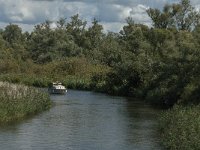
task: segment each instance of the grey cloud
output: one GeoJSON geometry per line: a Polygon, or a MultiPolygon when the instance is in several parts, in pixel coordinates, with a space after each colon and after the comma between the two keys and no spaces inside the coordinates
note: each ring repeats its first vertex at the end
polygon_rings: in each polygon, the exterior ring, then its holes
{"type": "Polygon", "coordinates": [[[33,3],[29,1],[20,0],[14,1],[10,0],[6,1],[0,0],[0,18],[1,22],[13,22],[17,23],[34,24],[39,22],[43,22],[44,20],[52,18],[56,18],[58,17],[60,12],[59,9],[62,5],[60,2],[57,2],[55,1],[51,3],[47,3],[44,1],[43,1],[39,3],[33,3]]]}
{"type": "Polygon", "coordinates": [[[57,1],[55,0],[28,0],[31,1],[35,1],[39,2],[42,1],[40,2],[45,1],[50,1],[48,2],[57,1]]]}
{"type": "Polygon", "coordinates": [[[180,0],[29,0],[32,1],[38,1],[36,2],[42,1],[46,1],[50,2],[55,1],[72,2],[77,2],[88,3],[92,4],[90,3],[97,4],[117,4],[126,6],[135,5],[141,4],[146,5],[148,4],[149,6],[154,7],[160,7],[164,5],[166,3],[178,2],[180,0]]]}
{"type": "MultiPolygon", "coordinates": [[[[45,21],[47,19],[53,20],[57,20],[62,17],[68,18],[75,14],[79,13],[82,19],[86,19],[87,21],[91,21],[94,17],[101,21],[104,25],[106,29],[110,30],[112,28],[116,30],[121,28],[125,22],[125,18],[131,16],[135,21],[139,23],[150,24],[151,22],[149,17],[147,16],[146,11],[147,8],[150,7],[162,8],[164,4],[169,3],[179,2],[181,0],[14,0],[16,1],[10,0],[0,0],[0,21],[5,23],[7,22],[25,24],[24,27],[29,28],[26,26],[31,26],[38,23],[45,21]]],[[[199,0],[191,0],[192,4],[196,6],[200,7],[200,3],[199,0]]]]}

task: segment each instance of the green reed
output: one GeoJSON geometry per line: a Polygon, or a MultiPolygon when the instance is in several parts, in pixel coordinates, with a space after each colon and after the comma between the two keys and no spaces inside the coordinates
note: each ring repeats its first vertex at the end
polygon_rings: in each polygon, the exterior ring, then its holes
{"type": "Polygon", "coordinates": [[[51,105],[51,102],[48,94],[43,92],[38,89],[31,87],[20,85],[12,84],[4,82],[0,82],[0,123],[5,123],[14,121],[19,120],[30,115],[32,115],[42,111],[45,110],[49,109],[51,105]]]}
{"type": "Polygon", "coordinates": [[[174,108],[163,113],[160,118],[160,127],[162,140],[163,144],[167,149],[172,150],[199,150],[200,148],[200,106],[185,106],[187,107],[177,105],[174,108]]]}

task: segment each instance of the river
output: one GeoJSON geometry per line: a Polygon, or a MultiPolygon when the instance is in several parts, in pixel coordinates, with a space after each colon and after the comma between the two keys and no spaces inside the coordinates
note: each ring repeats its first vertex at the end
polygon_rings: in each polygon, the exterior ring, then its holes
{"type": "Polygon", "coordinates": [[[157,114],[159,114],[159,110],[154,109],[140,101],[136,100],[132,100],[122,97],[109,96],[104,94],[82,91],[69,90],[66,95],[51,95],[54,105],[50,110],[15,124],[5,126],[0,128],[0,150],[161,150],[159,143],[159,139],[157,135],[157,114]]]}

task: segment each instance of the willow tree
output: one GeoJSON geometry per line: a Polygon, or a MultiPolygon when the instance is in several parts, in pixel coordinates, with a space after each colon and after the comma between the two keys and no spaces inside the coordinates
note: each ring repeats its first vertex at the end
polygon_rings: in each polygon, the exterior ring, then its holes
{"type": "Polygon", "coordinates": [[[199,24],[200,22],[200,14],[199,12],[195,10],[195,8],[191,6],[190,0],[181,0],[181,2],[179,3],[175,3],[170,5],[168,4],[165,5],[162,11],[158,9],[149,8],[147,11],[147,12],[149,16],[152,20],[153,22],[153,26],[156,28],[175,28],[179,30],[185,30],[189,31],[199,24]]]}

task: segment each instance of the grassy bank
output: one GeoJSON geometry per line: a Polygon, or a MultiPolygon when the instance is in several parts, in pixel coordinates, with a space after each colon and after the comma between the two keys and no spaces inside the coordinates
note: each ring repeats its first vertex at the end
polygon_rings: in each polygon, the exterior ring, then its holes
{"type": "Polygon", "coordinates": [[[181,106],[175,106],[174,108],[162,114],[160,121],[160,128],[162,135],[162,141],[164,145],[167,149],[174,150],[195,150],[200,149],[200,106],[189,106],[185,107],[181,106]]]}
{"type": "Polygon", "coordinates": [[[30,87],[22,85],[11,84],[9,83],[4,82],[0,82],[0,123],[2,124],[14,121],[19,120],[26,117],[48,109],[49,107],[50,109],[51,102],[49,97],[48,94],[42,92],[37,89],[30,87]]]}

